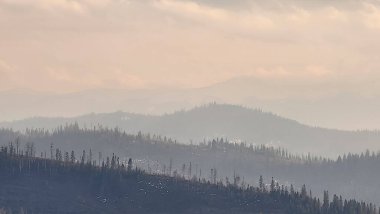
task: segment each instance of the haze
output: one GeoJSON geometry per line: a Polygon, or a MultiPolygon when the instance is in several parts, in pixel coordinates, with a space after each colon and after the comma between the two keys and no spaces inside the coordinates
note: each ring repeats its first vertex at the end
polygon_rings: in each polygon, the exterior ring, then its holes
{"type": "Polygon", "coordinates": [[[103,112],[120,110],[147,113],[162,113],[213,101],[240,104],[252,107],[259,107],[309,124],[344,129],[380,129],[378,117],[380,78],[380,8],[377,1],[310,1],[196,0],[0,0],[0,84],[2,112],[0,120],[11,120],[34,116],[70,116],[92,112],[103,112]],[[33,107],[31,100],[42,100],[48,104],[53,102],[50,94],[60,94],[65,101],[54,104],[52,108],[33,107]],[[85,94],[91,90],[88,100],[96,100],[82,108],[67,108],[76,105],[77,94],[85,94]],[[109,101],[95,96],[104,91],[107,97],[114,96],[109,101]],[[15,93],[24,95],[19,98],[8,98],[15,93]],[[157,92],[146,94],[150,89],[157,92]],[[123,99],[122,105],[115,102],[123,99]],[[138,98],[131,96],[134,91],[138,98]]]}

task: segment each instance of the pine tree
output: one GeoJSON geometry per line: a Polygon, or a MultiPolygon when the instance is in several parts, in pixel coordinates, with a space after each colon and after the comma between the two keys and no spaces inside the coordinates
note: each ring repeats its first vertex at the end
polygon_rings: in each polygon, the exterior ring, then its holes
{"type": "Polygon", "coordinates": [[[328,191],[324,191],[323,198],[323,202],[322,209],[324,213],[328,213],[329,209],[329,195],[328,191]]]}
{"type": "Polygon", "coordinates": [[[128,163],[127,170],[130,171],[131,171],[133,167],[132,163],[133,165],[132,158],[129,158],[128,163]]]}
{"type": "Polygon", "coordinates": [[[264,182],[263,177],[264,176],[260,175],[259,182],[259,188],[261,192],[264,192],[265,190],[265,186],[264,182]]]}
{"type": "Polygon", "coordinates": [[[71,151],[71,154],[70,159],[71,163],[74,163],[75,161],[75,152],[73,151],[71,151]]]}
{"type": "Polygon", "coordinates": [[[275,182],[273,177],[272,176],[270,187],[270,191],[271,193],[275,192],[275,182]]]}

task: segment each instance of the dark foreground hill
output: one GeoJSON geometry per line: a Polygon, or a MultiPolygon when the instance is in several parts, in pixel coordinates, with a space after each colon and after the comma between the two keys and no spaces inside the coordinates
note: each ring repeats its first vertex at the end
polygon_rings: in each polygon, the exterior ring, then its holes
{"type": "Polygon", "coordinates": [[[56,149],[67,152],[69,157],[73,153],[77,159],[85,153],[88,158],[99,163],[106,161],[106,157],[115,154],[123,161],[130,157],[135,160],[135,165],[149,172],[156,173],[163,173],[169,175],[179,174],[189,179],[195,176],[201,178],[209,179],[212,168],[218,172],[216,176],[218,181],[237,174],[241,177],[241,182],[257,185],[258,177],[263,174],[265,180],[270,180],[273,176],[282,184],[294,184],[298,190],[302,184],[306,184],[312,190],[316,196],[321,196],[323,190],[327,189],[344,197],[380,204],[380,196],[377,192],[380,188],[380,153],[373,153],[367,152],[360,154],[348,154],[334,160],[307,156],[296,156],[283,149],[275,149],[271,147],[260,146],[254,147],[250,145],[229,143],[223,139],[217,139],[196,145],[183,145],[165,137],[146,134],[131,135],[116,129],[80,129],[74,125],[57,129],[53,132],[48,132],[44,130],[30,130],[25,134],[14,132],[10,130],[0,130],[0,145],[12,145],[20,150],[29,149],[31,154],[35,156],[56,159],[66,157],[66,153],[59,156],[56,149]]]}
{"type": "Polygon", "coordinates": [[[339,154],[361,151],[366,149],[375,150],[380,150],[380,133],[376,131],[345,131],[313,127],[305,125],[293,120],[288,119],[256,109],[249,109],[238,106],[228,105],[211,104],[186,111],[180,111],[175,113],[158,116],[143,115],[120,112],[105,114],[93,114],[72,118],[35,118],[19,121],[7,123],[0,123],[0,126],[24,131],[27,128],[40,128],[53,129],[61,125],[70,124],[77,122],[80,126],[89,128],[100,125],[108,127],[117,127],[130,133],[136,133],[140,131],[147,133],[163,135],[176,139],[180,142],[186,144],[190,142],[198,143],[206,139],[211,139],[220,137],[245,141],[249,143],[262,144],[269,144],[283,147],[288,149],[293,152],[304,153],[311,152],[315,154],[326,156],[335,157],[339,154]]]}
{"type": "Polygon", "coordinates": [[[290,213],[294,214],[301,213],[309,214],[318,213],[363,213],[374,214],[378,212],[372,204],[360,203],[352,200],[348,201],[334,195],[331,204],[326,191],[323,202],[311,197],[304,187],[301,192],[296,192],[292,189],[274,183],[273,178],[269,188],[260,181],[260,186],[256,188],[251,186],[239,186],[235,184],[201,180],[195,177],[191,180],[186,180],[178,176],[172,177],[148,174],[132,166],[133,162],[129,161],[126,165],[120,162],[118,157],[113,156],[99,166],[85,160],[82,155],[80,163],[66,156],[64,161],[60,161],[29,157],[29,151],[19,153],[15,147],[1,147],[0,158],[0,213],[138,213],[237,213],[290,213]]]}

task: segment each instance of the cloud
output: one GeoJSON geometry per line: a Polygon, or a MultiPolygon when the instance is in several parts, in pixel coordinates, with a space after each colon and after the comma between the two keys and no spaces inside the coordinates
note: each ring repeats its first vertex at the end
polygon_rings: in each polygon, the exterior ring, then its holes
{"type": "MultiPolygon", "coordinates": [[[[81,15],[86,14],[93,9],[104,8],[113,2],[116,2],[113,0],[0,0],[0,6],[3,5],[8,6],[12,6],[13,8],[18,7],[26,8],[39,10],[41,11],[48,12],[51,14],[63,12],[68,12],[74,14],[79,14],[81,15]]],[[[118,1],[122,2],[123,0],[118,1]]]]}
{"type": "Polygon", "coordinates": [[[309,65],[311,66],[307,66],[305,70],[307,71],[305,72],[311,74],[311,76],[320,77],[326,77],[328,75],[333,73],[334,72],[328,69],[323,66],[309,65]]]}
{"type": "Polygon", "coordinates": [[[218,3],[211,4],[207,1],[173,0],[151,0],[152,4],[158,9],[191,19],[203,24],[213,24],[221,28],[228,28],[235,32],[237,27],[246,30],[254,31],[261,30],[270,30],[274,32],[279,29],[284,28],[304,30],[300,27],[317,28],[322,30],[331,27],[361,27],[378,28],[380,25],[380,8],[374,4],[368,3],[363,1],[359,1],[354,4],[348,2],[346,6],[330,4],[321,4],[315,7],[307,7],[303,4],[291,4],[281,3],[279,9],[269,9],[261,6],[253,1],[242,1],[245,2],[250,2],[253,4],[245,4],[245,7],[238,10],[232,9],[221,3],[224,7],[218,7],[218,3]],[[209,4],[202,4],[205,2],[209,4]]]}
{"type": "Polygon", "coordinates": [[[262,29],[269,28],[273,27],[273,22],[269,19],[259,14],[248,12],[239,13],[220,8],[203,5],[190,1],[163,0],[157,0],[153,2],[153,3],[156,8],[170,12],[178,15],[187,17],[196,20],[200,22],[212,22],[222,27],[227,27],[237,27],[257,29],[262,29]]]}
{"type": "Polygon", "coordinates": [[[51,12],[55,12],[57,9],[60,10],[73,12],[78,14],[82,14],[85,13],[85,7],[81,3],[77,1],[61,0],[53,0],[55,1],[47,0],[39,0],[39,4],[38,6],[42,8],[51,12]]]}
{"type": "Polygon", "coordinates": [[[320,65],[306,65],[298,68],[289,68],[278,66],[263,68],[265,67],[260,67],[250,73],[246,73],[246,75],[265,80],[269,80],[273,79],[285,81],[290,81],[294,82],[307,80],[312,78],[314,80],[321,81],[332,76],[329,76],[335,72],[320,65]]]}
{"type": "Polygon", "coordinates": [[[7,5],[13,6],[24,7],[28,7],[32,8],[39,9],[51,12],[58,10],[68,11],[76,13],[84,13],[84,8],[82,4],[78,1],[72,0],[1,0],[0,3],[7,5]]]}
{"type": "Polygon", "coordinates": [[[348,14],[342,11],[343,10],[338,10],[337,8],[330,6],[324,10],[322,14],[329,19],[338,22],[345,22],[349,21],[349,19],[348,14]]]}
{"type": "Polygon", "coordinates": [[[4,60],[0,59],[0,68],[3,72],[11,70],[11,69],[14,67],[9,64],[4,60]]]}
{"type": "Polygon", "coordinates": [[[109,68],[106,72],[92,71],[83,71],[75,69],[70,69],[54,67],[48,67],[44,76],[49,81],[49,85],[45,85],[45,87],[50,87],[53,85],[64,87],[70,86],[73,89],[79,90],[81,88],[89,89],[96,88],[113,88],[136,89],[141,89],[149,87],[148,82],[137,75],[136,75],[124,70],[116,68],[109,68]]]}
{"type": "Polygon", "coordinates": [[[374,5],[373,4],[365,3],[364,6],[364,10],[363,10],[360,12],[363,18],[363,21],[366,26],[372,29],[380,30],[380,9],[374,5]]]}
{"type": "Polygon", "coordinates": [[[342,90],[379,79],[380,60],[378,39],[380,35],[379,6],[357,1],[353,6],[348,3],[319,3],[315,7],[299,1],[264,1],[241,0],[236,3],[232,1],[196,0],[4,0],[0,0],[0,56],[18,67],[7,74],[12,80],[13,87],[23,86],[32,88],[37,87],[44,90],[78,90],[97,87],[138,88],[157,87],[203,87],[235,77],[249,75],[260,78],[264,81],[284,81],[295,83],[333,82],[345,85],[342,90]]]}

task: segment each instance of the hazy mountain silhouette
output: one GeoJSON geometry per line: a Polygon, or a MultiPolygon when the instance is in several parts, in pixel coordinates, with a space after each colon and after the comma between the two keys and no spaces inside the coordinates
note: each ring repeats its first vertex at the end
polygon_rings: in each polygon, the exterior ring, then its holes
{"type": "MultiPolygon", "coordinates": [[[[380,110],[380,97],[375,95],[367,97],[350,92],[337,94],[329,90],[322,92],[320,96],[315,96],[317,88],[306,85],[293,85],[293,83],[276,81],[270,82],[264,82],[252,77],[242,77],[228,80],[208,87],[177,90],[170,89],[150,90],[123,90],[99,89],[68,93],[51,93],[26,90],[16,90],[0,92],[0,100],[1,110],[0,121],[18,120],[35,116],[52,117],[71,117],[86,114],[90,112],[100,113],[105,112],[111,112],[120,110],[142,114],[151,114],[158,115],[173,112],[179,109],[189,109],[193,106],[215,102],[242,105],[254,108],[258,107],[307,124],[324,127],[344,129],[380,129],[380,110]]],[[[325,87],[333,89],[331,85],[325,87]]]]}
{"type": "Polygon", "coordinates": [[[256,109],[251,109],[233,105],[211,104],[185,111],[179,111],[172,114],[167,114],[160,116],[154,116],[135,114],[120,112],[105,114],[91,114],[73,118],[33,118],[14,122],[0,123],[1,127],[9,127],[19,130],[24,130],[27,128],[47,128],[52,129],[64,124],[78,122],[79,126],[84,126],[88,128],[100,125],[108,127],[118,127],[130,133],[136,133],[140,131],[148,133],[164,135],[176,139],[182,143],[197,143],[207,139],[222,137],[232,140],[241,140],[249,143],[262,144],[270,144],[287,148],[293,152],[308,152],[330,156],[345,153],[363,151],[366,149],[376,150],[380,150],[380,133],[376,131],[345,131],[307,126],[296,121],[288,119],[256,109]]]}

